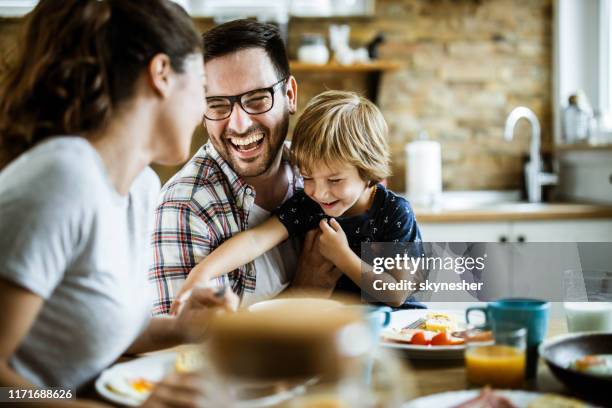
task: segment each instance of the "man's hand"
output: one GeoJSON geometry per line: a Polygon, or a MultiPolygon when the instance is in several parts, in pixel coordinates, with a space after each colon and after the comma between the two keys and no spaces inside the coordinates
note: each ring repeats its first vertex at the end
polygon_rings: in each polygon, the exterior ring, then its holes
{"type": "Polygon", "coordinates": [[[306,235],[298,262],[298,267],[293,279],[291,287],[292,290],[312,290],[322,292],[329,297],[342,273],[332,263],[322,256],[318,249],[319,243],[319,238],[321,233],[319,229],[309,231],[306,235]]]}
{"type": "Polygon", "coordinates": [[[319,224],[321,232],[318,245],[319,251],[323,256],[332,262],[338,267],[341,259],[351,252],[346,235],[337,221],[333,218],[328,221],[326,219],[322,219],[319,224]]]}
{"type": "Polygon", "coordinates": [[[240,301],[237,295],[232,292],[230,288],[209,288],[195,287],[181,309],[176,318],[176,325],[178,331],[184,333],[186,342],[196,342],[202,340],[204,336],[212,315],[220,311],[233,312],[237,310],[240,301]]]}

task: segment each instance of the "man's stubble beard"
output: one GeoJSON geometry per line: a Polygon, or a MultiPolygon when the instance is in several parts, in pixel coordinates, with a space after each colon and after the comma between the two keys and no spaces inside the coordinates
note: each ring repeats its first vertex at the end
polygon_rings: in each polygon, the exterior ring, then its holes
{"type": "MultiPolygon", "coordinates": [[[[252,133],[257,130],[263,130],[266,138],[264,142],[268,143],[268,150],[263,152],[265,159],[262,163],[253,168],[244,169],[245,162],[232,155],[228,149],[232,149],[228,140],[226,132],[221,135],[222,145],[221,149],[216,146],[214,146],[223,159],[228,162],[234,171],[241,177],[255,177],[260,176],[267,172],[274,162],[283,146],[285,140],[287,136],[290,115],[289,112],[285,112],[280,122],[271,132],[263,126],[259,126],[248,133],[252,133]]],[[[257,162],[261,158],[257,157],[253,162],[257,162]]]]}

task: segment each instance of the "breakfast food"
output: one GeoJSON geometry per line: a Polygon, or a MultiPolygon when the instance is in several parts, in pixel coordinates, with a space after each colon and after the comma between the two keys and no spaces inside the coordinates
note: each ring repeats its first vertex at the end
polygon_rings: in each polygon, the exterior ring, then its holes
{"type": "Polygon", "coordinates": [[[133,389],[139,393],[141,394],[144,393],[150,393],[154,387],[154,383],[146,379],[142,378],[138,378],[136,379],[131,381],[130,383],[133,389]]]}
{"type": "Polygon", "coordinates": [[[429,346],[446,346],[461,345],[466,342],[463,338],[455,336],[453,332],[457,329],[457,324],[455,319],[446,313],[434,312],[426,314],[424,318],[420,319],[421,325],[415,328],[399,328],[389,329],[382,333],[382,337],[383,341],[416,345],[429,346]]]}
{"type": "Polygon", "coordinates": [[[391,329],[383,332],[382,337],[384,341],[391,342],[427,346],[451,346],[464,344],[465,340],[461,338],[455,337],[446,332],[437,332],[419,329],[391,329]]]}
{"type": "Polygon", "coordinates": [[[493,336],[492,331],[488,330],[476,329],[465,330],[452,332],[452,336],[465,339],[469,339],[472,342],[489,342],[493,340],[493,336]]]}
{"type": "Polygon", "coordinates": [[[313,396],[302,397],[292,402],[292,407],[299,408],[349,408],[348,404],[340,400],[338,396],[317,395],[313,396]]]}
{"type": "Polygon", "coordinates": [[[582,372],[602,376],[612,376],[612,355],[600,354],[602,355],[588,355],[575,360],[571,363],[569,368],[582,372]]]}
{"type": "Polygon", "coordinates": [[[154,382],[148,379],[127,374],[126,376],[117,376],[110,378],[106,384],[106,388],[116,394],[124,396],[139,402],[144,401],[150,394],[155,384],[154,382]]]}
{"type": "Polygon", "coordinates": [[[517,408],[510,400],[503,396],[495,392],[488,387],[485,387],[477,396],[452,408],[517,408]]]}
{"type": "Polygon", "coordinates": [[[455,331],[457,326],[455,321],[452,317],[445,313],[428,313],[425,318],[424,329],[429,331],[438,332],[450,332],[455,331]]]}
{"type": "Polygon", "coordinates": [[[192,372],[202,368],[204,364],[204,351],[202,346],[191,345],[187,346],[184,346],[179,349],[177,353],[177,358],[175,364],[175,368],[177,372],[181,373],[192,372]]]}
{"type": "MultiPolygon", "coordinates": [[[[498,392],[493,390],[489,387],[484,387],[477,396],[471,399],[453,407],[454,408],[518,408],[515,404],[503,395],[498,392]]],[[[550,394],[546,394],[537,397],[527,404],[519,403],[519,407],[532,408],[586,408],[588,405],[576,399],[550,394]]]]}

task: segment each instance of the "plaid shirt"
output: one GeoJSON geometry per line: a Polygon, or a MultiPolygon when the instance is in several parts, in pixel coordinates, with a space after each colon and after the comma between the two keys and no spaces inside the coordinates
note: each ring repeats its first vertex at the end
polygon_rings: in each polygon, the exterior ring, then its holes
{"type": "MultiPolygon", "coordinates": [[[[237,233],[248,228],[248,217],[255,200],[255,191],[235,173],[228,163],[219,155],[209,141],[190,160],[162,189],[160,202],[155,214],[155,225],[152,241],[154,257],[149,273],[149,278],[156,286],[156,297],[153,308],[153,314],[167,314],[176,294],[192,268],[223,242],[237,233]]],[[[217,279],[217,284],[226,284],[242,298],[243,292],[254,292],[256,284],[256,273],[253,261],[252,262],[217,279]]],[[[294,190],[299,181],[295,176],[290,186],[294,190]]]]}

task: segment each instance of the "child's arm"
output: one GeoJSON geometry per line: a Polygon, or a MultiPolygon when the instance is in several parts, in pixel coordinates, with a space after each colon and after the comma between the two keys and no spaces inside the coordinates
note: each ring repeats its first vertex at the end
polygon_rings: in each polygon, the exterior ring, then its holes
{"type": "Polygon", "coordinates": [[[329,260],[358,286],[364,291],[374,298],[395,307],[401,306],[412,291],[392,290],[375,291],[373,284],[374,280],[379,280],[383,283],[396,283],[407,278],[415,279],[409,272],[402,270],[388,270],[387,273],[378,275],[373,273],[372,266],[362,261],[359,256],[350,249],[346,236],[339,223],[334,219],[330,219],[328,223],[325,219],[320,222],[321,235],[319,247],[321,254],[329,260]]]}
{"type": "Polygon", "coordinates": [[[199,283],[205,283],[211,279],[227,273],[251,261],[279,244],[288,238],[288,231],[276,216],[272,216],[261,224],[255,227],[239,233],[223,243],[192,269],[176,297],[171,309],[171,313],[177,312],[178,308],[192,288],[199,283]]]}

